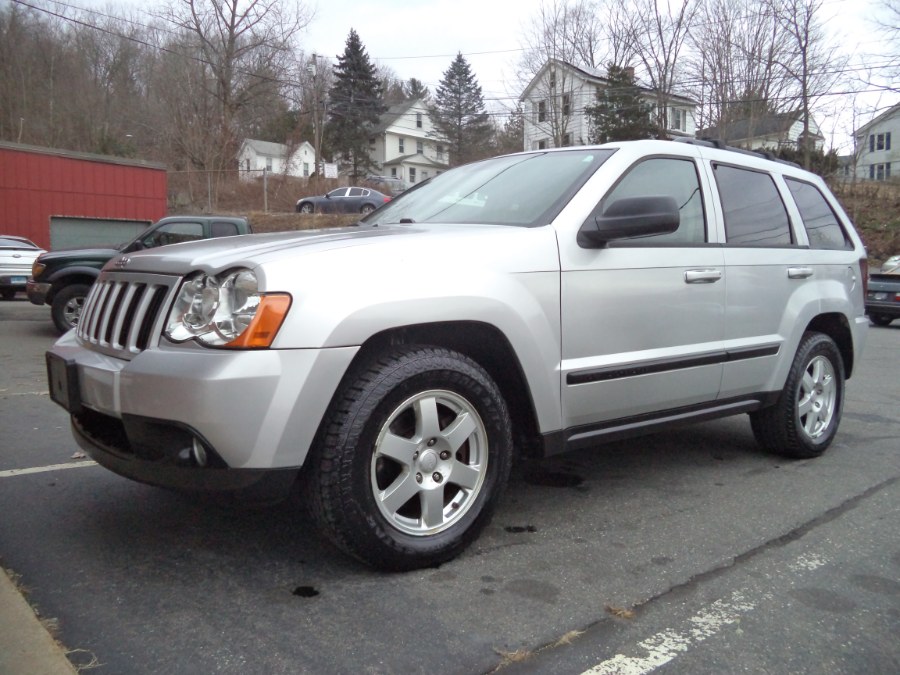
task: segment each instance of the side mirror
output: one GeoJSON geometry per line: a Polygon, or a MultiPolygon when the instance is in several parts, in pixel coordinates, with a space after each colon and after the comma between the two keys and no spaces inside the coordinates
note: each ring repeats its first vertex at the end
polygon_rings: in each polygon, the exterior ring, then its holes
{"type": "Polygon", "coordinates": [[[602,213],[594,215],[583,224],[577,236],[577,243],[584,248],[602,247],[612,240],[671,233],[679,229],[680,217],[677,201],[671,196],[642,196],[619,199],[608,205],[602,213]]]}

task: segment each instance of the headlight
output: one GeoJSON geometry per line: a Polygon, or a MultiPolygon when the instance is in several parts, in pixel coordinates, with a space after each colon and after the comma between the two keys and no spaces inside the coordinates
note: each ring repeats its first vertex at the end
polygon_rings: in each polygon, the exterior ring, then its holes
{"type": "Polygon", "coordinates": [[[283,294],[259,294],[256,275],[251,270],[235,270],[217,277],[198,272],[184,281],[167,319],[165,334],[171,341],[180,342],[195,339],[206,345],[237,348],[269,347],[274,338],[290,306],[290,296],[283,294]]]}

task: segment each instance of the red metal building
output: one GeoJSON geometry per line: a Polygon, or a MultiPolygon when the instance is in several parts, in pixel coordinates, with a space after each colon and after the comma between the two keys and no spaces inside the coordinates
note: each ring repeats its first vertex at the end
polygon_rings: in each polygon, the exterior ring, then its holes
{"type": "Polygon", "coordinates": [[[130,230],[152,222],[166,215],[167,179],[164,165],[136,160],[0,142],[0,233],[27,237],[43,248],[51,248],[51,241],[67,225],[86,223],[101,227],[108,225],[130,225],[130,230]],[[51,238],[51,222],[57,229],[51,238]]]}

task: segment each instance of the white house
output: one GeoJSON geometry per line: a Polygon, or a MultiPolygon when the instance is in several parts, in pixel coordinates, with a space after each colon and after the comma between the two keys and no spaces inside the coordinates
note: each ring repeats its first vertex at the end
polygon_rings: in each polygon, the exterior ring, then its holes
{"type": "Polygon", "coordinates": [[[411,185],[440,173],[450,165],[447,144],[440,139],[428,114],[427,102],[422,98],[397,104],[389,108],[382,116],[370,139],[370,157],[378,166],[381,174],[401,179],[411,185]]]}
{"type": "MultiPolygon", "coordinates": [[[[730,145],[752,150],[763,150],[776,151],[782,147],[801,148],[804,128],[802,112],[798,110],[786,113],[768,114],[755,118],[745,118],[732,121],[727,124],[700,130],[697,137],[723,141],[730,145]]],[[[812,145],[816,150],[823,150],[825,139],[817,123],[810,116],[809,125],[809,138],[812,145]]]]}
{"type": "Polygon", "coordinates": [[[239,176],[245,180],[252,180],[263,176],[264,171],[270,174],[278,174],[297,177],[308,177],[316,171],[316,161],[315,150],[309,142],[305,141],[294,147],[292,152],[288,158],[291,149],[285,144],[249,139],[244,139],[238,154],[239,176]]]}
{"type": "Polygon", "coordinates": [[[855,133],[857,150],[856,159],[856,175],[858,179],[884,181],[900,177],[900,104],[897,104],[858,129],[855,133]]]}
{"type": "MultiPolygon", "coordinates": [[[[541,68],[528,84],[520,96],[524,112],[524,150],[586,144],[590,137],[589,121],[584,113],[586,107],[597,103],[597,94],[609,85],[609,80],[597,70],[573,65],[558,59],[550,59],[541,68]]],[[[694,137],[696,102],[689,98],[670,94],[666,112],[667,126],[670,137],[694,137]]],[[[657,96],[655,90],[639,87],[645,96],[646,102],[656,108],[657,96]]]]}

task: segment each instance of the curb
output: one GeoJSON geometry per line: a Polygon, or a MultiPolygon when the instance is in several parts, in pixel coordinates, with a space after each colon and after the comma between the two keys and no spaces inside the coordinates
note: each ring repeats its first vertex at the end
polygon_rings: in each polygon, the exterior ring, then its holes
{"type": "Polygon", "coordinates": [[[13,583],[4,569],[0,567],[0,672],[9,675],[29,675],[35,673],[46,675],[75,675],[77,671],[68,659],[60,646],[40,622],[34,611],[13,583]]]}

